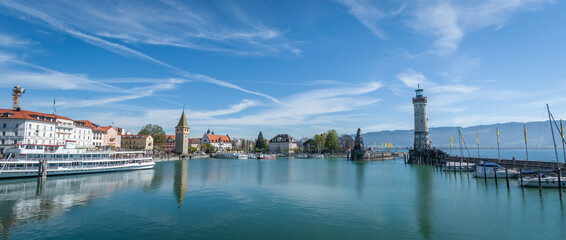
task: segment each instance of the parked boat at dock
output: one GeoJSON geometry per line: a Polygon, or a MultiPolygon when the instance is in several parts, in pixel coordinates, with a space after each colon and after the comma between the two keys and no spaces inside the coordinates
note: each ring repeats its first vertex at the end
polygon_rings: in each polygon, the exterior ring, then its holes
{"type": "MultiPolygon", "coordinates": [[[[550,176],[552,177],[541,177],[540,182],[540,186],[544,188],[557,188],[559,187],[558,182],[558,177],[554,176],[550,176]]],[[[519,186],[528,187],[539,187],[539,181],[538,177],[530,177],[528,178],[522,178],[524,179],[518,181],[519,186]]],[[[561,177],[560,179],[560,183],[562,187],[566,187],[566,177],[561,177]]]]}
{"type": "Polygon", "coordinates": [[[477,165],[475,171],[471,174],[475,177],[480,178],[488,177],[486,178],[505,178],[506,176],[511,177],[516,177],[519,173],[518,171],[511,169],[507,169],[507,174],[506,172],[506,168],[503,167],[498,164],[489,162],[485,162],[477,165]]]}
{"type": "Polygon", "coordinates": [[[276,155],[270,154],[261,154],[257,156],[257,159],[276,159],[277,157],[276,155]]]}
{"type": "Polygon", "coordinates": [[[64,145],[47,145],[19,144],[14,147],[7,150],[4,158],[0,159],[0,178],[27,177],[34,177],[38,176],[40,162],[45,161],[47,165],[46,170],[47,176],[89,173],[149,169],[153,168],[155,164],[151,155],[147,154],[142,151],[88,151],[84,149],[76,149],[74,143],[69,141],[64,145]]]}
{"type": "Polygon", "coordinates": [[[452,162],[447,162],[442,168],[443,171],[474,171],[475,169],[475,164],[470,163],[452,162]]]}

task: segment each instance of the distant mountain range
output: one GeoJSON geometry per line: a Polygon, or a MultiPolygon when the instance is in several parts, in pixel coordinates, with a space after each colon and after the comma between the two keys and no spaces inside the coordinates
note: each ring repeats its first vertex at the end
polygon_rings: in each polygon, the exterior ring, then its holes
{"type": "MultiPolygon", "coordinates": [[[[496,128],[500,133],[500,146],[502,149],[519,148],[524,148],[524,133],[523,129],[524,123],[511,122],[499,124],[473,126],[460,129],[463,135],[465,144],[470,148],[476,148],[477,144],[476,137],[476,133],[479,133],[480,148],[485,149],[497,149],[497,139],[496,128]]],[[[413,147],[414,130],[397,130],[391,131],[370,132],[362,134],[365,146],[381,145],[382,142],[392,143],[394,147],[413,147]]],[[[549,149],[553,148],[553,144],[549,121],[542,122],[530,122],[526,123],[528,149],[549,149]]],[[[449,148],[450,144],[450,135],[453,139],[453,148],[459,148],[458,127],[438,127],[434,128],[429,128],[430,138],[433,147],[440,148],[449,148]]],[[[554,124],[553,127],[557,145],[562,148],[561,138],[554,124]]]]}

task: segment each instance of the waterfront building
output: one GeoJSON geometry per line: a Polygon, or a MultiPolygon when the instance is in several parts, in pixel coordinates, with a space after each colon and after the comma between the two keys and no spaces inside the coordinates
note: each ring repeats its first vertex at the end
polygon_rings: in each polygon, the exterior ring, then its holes
{"type": "Polygon", "coordinates": [[[210,143],[211,145],[212,146],[216,148],[218,152],[226,151],[230,151],[232,148],[232,142],[229,136],[227,135],[219,135],[209,134],[209,130],[201,139],[201,144],[205,144],[210,143]]]}
{"type": "Polygon", "coordinates": [[[294,138],[287,134],[278,134],[269,141],[269,151],[272,153],[294,153],[294,149],[297,148],[297,142],[294,138]]]}
{"type": "Polygon", "coordinates": [[[174,152],[175,148],[176,140],[176,135],[166,135],[165,140],[163,143],[154,143],[155,147],[159,147],[160,148],[164,151],[169,152],[174,152]]]}
{"type": "Polygon", "coordinates": [[[93,136],[92,145],[96,148],[101,148],[103,145],[103,138],[104,132],[100,126],[93,124],[94,126],[92,130],[93,132],[93,136]]]}
{"type": "Polygon", "coordinates": [[[423,97],[423,89],[418,88],[415,92],[417,96],[412,99],[414,108],[414,149],[431,149],[431,143],[429,139],[428,120],[426,108],[427,104],[427,97],[423,97]]]}
{"type": "Polygon", "coordinates": [[[111,126],[106,126],[104,127],[99,127],[102,131],[102,146],[105,146],[113,148],[120,148],[121,146],[121,135],[118,128],[111,126]]]}
{"type": "Polygon", "coordinates": [[[195,149],[196,147],[198,151],[202,150],[201,138],[190,138],[189,141],[189,148],[195,147],[195,149]]]}
{"type": "Polygon", "coordinates": [[[93,141],[93,127],[96,126],[88,121],[76,121],[66,117],[53,114],[48,114],[18,109],[20,110],[8,109],[0,109],[0,153],[4,152],[6,148],[12,147],[15,144],[32,144],[55,145],[63,145],[66,140],[76,141],[78,148],[90,148],[94,146],[93,141]]]}
{"type": "Polygon", "coordinates": [[[153,138],[149,135],[125,135],[121,137],[121,148],[128,149],[140,150],[149,151],[153,150],[153,138]]]}
{"type": "Polygon", "coordinates": [[[190,129],[187,123],[185,115],[184,110],[183,110],[182,114],[177,126],[175,128],[175,133],[176,137],[175,141],[175,145],[174,152],[183,155],[187,155],[188,153],[189,145],[189,141],[188,143],[189,137],[190,129]]]}

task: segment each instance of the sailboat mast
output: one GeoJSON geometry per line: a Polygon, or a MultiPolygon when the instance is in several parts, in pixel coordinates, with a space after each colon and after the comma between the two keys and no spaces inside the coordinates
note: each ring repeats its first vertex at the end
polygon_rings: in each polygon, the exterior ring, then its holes
{"type": "Polygon", "coordinates": [[[549,121],[552,137],[553,142],[554,146],[555,153],[556,157],[557,165],[560,169],[560,166],[558,158],[557,146],[556,143],[553,129],[552,122],[551,114],[549,109],[549,105],[547,103],[547,109],[549,117],[549,121]]]}
{"type": "Polygon", "coordinates": [[[460,158],[461,162],[460,161],[461,165],[459,166],[462,166],[463,160],[463,136],[459,128],[458,127],[458,132],[460,137],[459,146],[460,144],[461,159],[460,158]]]}
{"type": "Polygon", "coordinates": [[[556,157],[557,165],[558,179],[557,177],[558,182],[559,192],[559,197],[562,202],[562,192],[561,173],[561,167],[558,158],[557,146],[556,145],[554,134],[552,126],[552,116],[549,109],[549,105],[547,104],[546,104],[549,117],[549,123],[551,127],[552,138],[553,140],[556,157]]]}
{"type": "Polygon", "coordinates": [[[560,120],[561,131],[560,131],[562,139],[563,150],[564,158],[565,163],[566,161],[566,147],[564,136],[564,132],[562,122],[562,120],[560,120]]]}

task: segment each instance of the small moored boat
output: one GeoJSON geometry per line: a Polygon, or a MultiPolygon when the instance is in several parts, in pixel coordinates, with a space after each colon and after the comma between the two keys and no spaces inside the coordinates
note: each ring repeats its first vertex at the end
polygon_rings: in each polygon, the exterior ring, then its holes
{"type": "Polygon", "coordinates": [[[480,178],[488,177],[486,178],[505,178],[506,176],[511,177],[516,177],[519,173],[518,171],[511,169],[507,169],[507,174],[506,172],[506,168],[503,167],[498,164],[489,162],[484,162],[477,165],[475,171],[471,174],[475,177],[480,178]]]}

